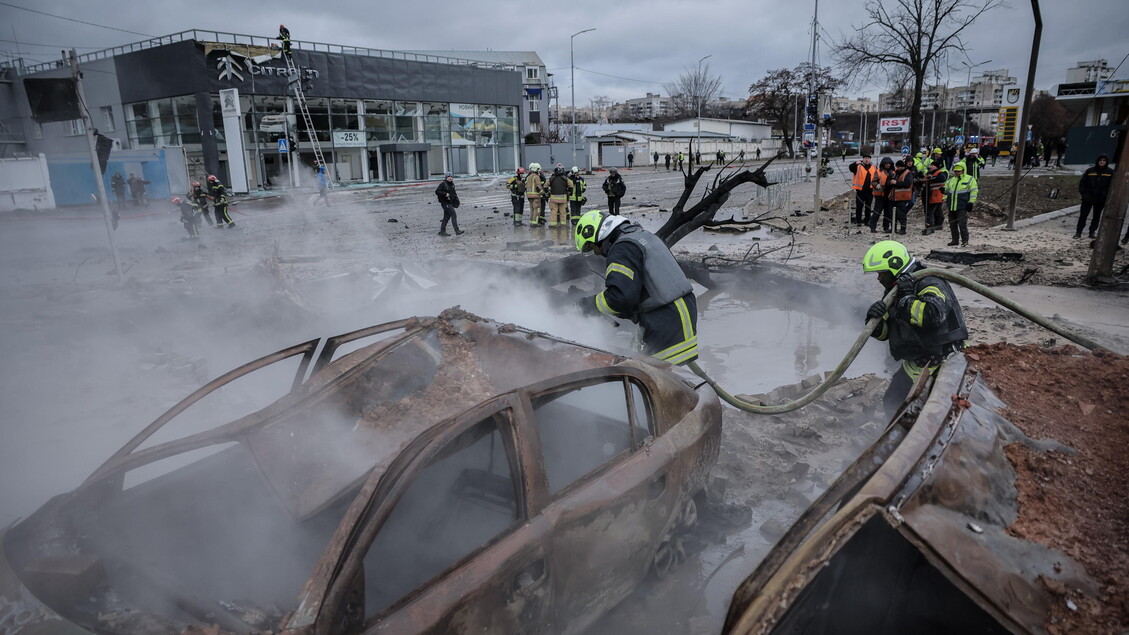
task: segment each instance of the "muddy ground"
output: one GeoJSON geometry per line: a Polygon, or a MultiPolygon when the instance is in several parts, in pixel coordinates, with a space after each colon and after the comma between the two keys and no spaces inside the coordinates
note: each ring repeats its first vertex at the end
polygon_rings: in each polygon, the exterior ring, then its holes
{"type": "MultiPolygon", "coordinates": [[[[234,203],[236,229],[204,229],[201,240],[186,240],[170,204],[125,210],[116,241],[126,281],[119,285],[101,220],[92,209],[13,214],[0,219],[0,274],[2,342],[9,368],[0,392],[7,413],[0,450],[0,525],[32,511],[51,495],[71,489],[138,430],[190,391],[235,366],[293,343],[411,315],[434,314],[455,303],[482,315],[603,347],[626,345],[631,336],[559,309],[543,291],[515,282],[509,272],[574,252],[568,232],[512,227],[502,176],[459,180],[461,236],[436,236],[441,213],[432,193],[435,183],[333,191],[330,208],[314,207],[315,193],[247,197],[234,203]]],[[[843,210],[849,182],[839,174],[822,182],[821,195],[831,210],[812,214],[813,183],[795,179],[801,165],[783,163],[772,201],[743,185],[718,217],[777,216],[756,231],[734,234],[697,232],[674,247],[676,255],[687,260],[754,260],[758,263],[733,275],[756,285],[758,267],[828,292],[801,303],[781,292],[750,297],[703,300],[703,365],[737,393],[763,393],[833,368],[842,355],[840,341],[856,334],[866,308],[881,292],[872,276],[861,274],[859,260],[878,235],[856,231],[843,210]],[[801,331],[794,351],[770,352],[785,331],[801,331]]],[[[793,416],[757,417],[726,409],[724,445],[716,474],[721,491],[684,568],[625,602],[594,632],[638,632],[644,615],[668,632],[717,632],[729,595],[794,519],[883,428],[876,409],[888,374],[880,344],[871,343],[843,386],[793,416]]],[[[1096,291],[1082,285],[1089,245],[1072,239],[1074,213],[1006,233],[990,218],[976,219],[969,248],[950,251],[947,234],[920,235],[916,213],[902,242],[933,265],[928,254],[1017,252],[1023,260],[939,264],[979,280],[1119,353],[1129,352],[1129,293],[1123,286],[1096,291]]],[[[1029,343],[1048,349],[1066,341],[960,289],[973,343],[1029,343]]],[[[681,177],[672,171],[624,170],[628,191],[622,213],[654,230],[681,193],[681,177]]],[[[1040,210],[1050,179],[1064,178],[1044,171],[1023,181],[1029,216],[1040,210]]],[[[265,388],[229,398],[232,415],[247,413],[277,396],[265,388]]],[[[589,198],[598,206],[601,174],[590,176],[589,198]]],[[[985,192],[1007,175],[999,168],[986,174],[985,192]]],[[[1117,269],[1127,262],[1119,251],[1117,269]]]]}

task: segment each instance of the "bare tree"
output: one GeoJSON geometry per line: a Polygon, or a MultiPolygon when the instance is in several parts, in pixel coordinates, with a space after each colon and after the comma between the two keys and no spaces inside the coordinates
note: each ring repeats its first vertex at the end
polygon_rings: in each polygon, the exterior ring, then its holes
{"type": "Polygon", "coordinates": [[[721,92],[721,80],[720,76],[711,75],[709,64],[691,69],[684,68],[684,72],[675,80],[664,84],[664,88],[671,97],[672,105],[675,114],[682,116],[696,116],[700,104],[703,108],[721,92]]]}
{"type": "MultiPolygon", "coordinates": [[[[810,63],[803,63],[792,69],[778,69],[769,71],[765,76],[749,88],[750,95],[746,103],[751,115],[778,122],[784,135],[784,142],[791,155],[795,157],[794,142],[795,121],[792,113],[804,111],[807,93],[810,89],[811,69],[810,63]]],[[[815,69],[815,83],[819,92],[828,93],[842,85],[843,81],[834,77],[828,69],[820,67],[815,69]]]]}
{"type": "Polygon", "coordinates": [[[882,74],[895,86],[908,72],[912,94],[910,130],[919,130],[922,93],[926,77],[939,72],[950,56],[967,57],[967,47],[961,34],[984,13],[1005,4],[1004,0],[868,0],[866,7],[867,23],[855,28],[846,40],[836,45],[836,55],[843,68],[850,69],[856,82],[862,83],[882,74]]]}
{"type": "Polygon", "coordinates": [[[611,99],[606,96],[598,95],[590,99],[592,115],[596,123],[602,123],[608,120],[608,109],[613,103],[611,99]]]}

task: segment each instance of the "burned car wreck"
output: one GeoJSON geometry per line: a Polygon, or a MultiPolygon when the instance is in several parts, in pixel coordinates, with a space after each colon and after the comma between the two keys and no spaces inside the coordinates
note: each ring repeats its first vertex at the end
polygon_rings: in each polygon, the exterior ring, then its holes
{"type": "Polygon", "coordinates": [[[1016,472],[1004,449],[1013,443],[1040,452],[1071,452],[1053,439],[1032,439],[1000,413],[1006,405],[995,396],[979,371],[962,354],[945,363],[934,378],[924,373],[911,395],[884,433],[807,509],[733,594],[723,632],[728,634],[1001,633],[1046,633],[1063,596],[1054,589],[1069,588],[1094,597],[1098,583],[1079,562],[1039,541],[1008,531],[1019,515],[1016,472]]]}
{"type": "Polygon", "coordinates": [[[657,360],[613,354],[450,309],[436,318],[413,318],[297,345],[242,366],[202,387],[144,429],[72,492],[58,496],[4,533],[0,573],[0,632],[224,633],[577,632],[632,592],[654,567],[668,566],[678,533],[692,522],[719,450],[721,411],[716,395],[657,360]],[[151,438],[207,394],[286,359],[300,367],[286,393],[266,407],[162,443],[151,438]],[[131,483],[130,474],[148,469],[156,474],[131,483]]]}

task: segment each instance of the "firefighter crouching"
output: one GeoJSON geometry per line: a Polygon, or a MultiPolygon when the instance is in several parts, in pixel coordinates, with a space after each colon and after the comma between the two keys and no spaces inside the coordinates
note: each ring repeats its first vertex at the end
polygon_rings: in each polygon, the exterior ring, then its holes
{"type": "Polygon", "coordinates": [[[672,364],[681,365],[695,360],[698,355],[696,331],[697,307],[691,284],[666,246],[658,237],[622,216],[614,216],[596,209],[582,215],[574,231],[576,247],[581,252],[593,251],[606,258],[605,289],[595,296],[587,296],[580,299],[578,306],[583,313],[591,315],[602,313],[610,316],[629,319],[642,327],[642,351],[672,364]]]}
{"type": "Polygon", "coordinates": [[[968,333],[960,306],[950,285],[943,279],[931,276],[915,280],[910,274],[928,267],[910,256],[904,245],[896,241],[887,240],[876,243],[866,253],[862,262],[864,272],[876,272],[885,293],[897,286],[897,297],[888,311],[884,302],[880,300],[871,305],[866,314],[866,320],[881,318],[871,336],[879,340],[889,342],[890,353],[895,360],[901,361],[901,370],[894,375],[883,399],[886,415],[892,416],[905,398],[924,368],[935,370],[950,354],[961,349],[968,333]]]}

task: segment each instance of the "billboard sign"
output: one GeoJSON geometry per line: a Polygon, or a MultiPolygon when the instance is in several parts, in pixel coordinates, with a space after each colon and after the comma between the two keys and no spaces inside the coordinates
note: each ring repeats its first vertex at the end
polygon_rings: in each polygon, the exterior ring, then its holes
{"type": "Polygon", "coordinates": [[[910,124],[910,118],[906,117],[901,117],[897,118],[880,118],[880,132],[884,134],[887,133],[901,133],[908,132],[910,124]]]}

